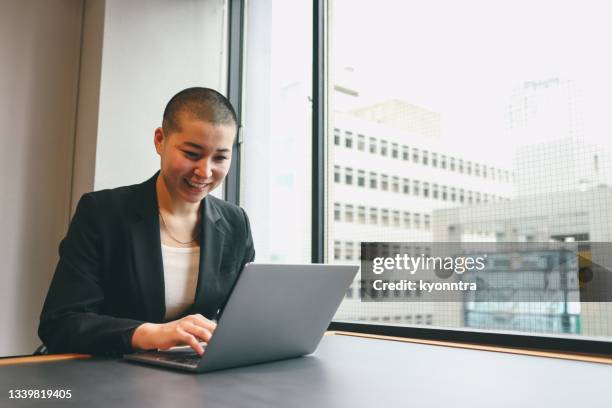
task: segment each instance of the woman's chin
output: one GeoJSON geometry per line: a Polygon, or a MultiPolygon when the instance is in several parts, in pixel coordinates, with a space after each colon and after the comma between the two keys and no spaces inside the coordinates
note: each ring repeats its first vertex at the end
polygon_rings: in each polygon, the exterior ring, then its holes
{"type": "Polygon", "coordinates": [[[200,192],[196,193],[188,192],[189,193],[182,194],[182,197],[185,202],[192,203],[198,203],[203,199],[205,198],[208,193],[209,192],[200,192]]]}

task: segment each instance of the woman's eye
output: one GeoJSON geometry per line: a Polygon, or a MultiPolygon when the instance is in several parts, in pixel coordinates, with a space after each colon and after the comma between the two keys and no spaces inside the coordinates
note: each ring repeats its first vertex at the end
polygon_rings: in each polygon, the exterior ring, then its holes
{"type": "Polygon", "coordinates": [[[219,161],[223,161],[229,159],[225,156],[218,156],[214,158],[216,159],[215,160],[219,161]]]}
{"type": "Polygon", "coordinates": [[[184,151],[185,156],[188,158],[192,159],[196,159],[198,156],[199,155],[195,152],[188,151],[184,151]]]}

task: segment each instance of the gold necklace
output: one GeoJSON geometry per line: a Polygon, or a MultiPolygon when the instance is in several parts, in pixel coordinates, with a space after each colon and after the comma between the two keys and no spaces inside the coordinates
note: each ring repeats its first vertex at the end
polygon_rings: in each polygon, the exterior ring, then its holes
{"type": "Polygon", "coordinates": [[[191,241],[185,242],[181,241],[177,239],[171,234],[170,230],[165,222],[165,221],[161,212],[162,211],[158,211],[159,214],[162,221],[162,223],[169,237],[176,242],[181,244],[184,245],[188,245],[193,243],[197,241],[198,236],[197,232],[193,239],[191,241]]]}

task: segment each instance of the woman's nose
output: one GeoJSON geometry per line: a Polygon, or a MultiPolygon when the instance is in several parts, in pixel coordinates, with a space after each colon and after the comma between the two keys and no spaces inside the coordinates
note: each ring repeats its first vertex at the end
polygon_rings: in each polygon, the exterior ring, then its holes
{"type": "Polygon", "coordinates": [[[212,167],[210,161],[206,159],[203,159],[198,162],[198,166],[196,168],[194,172],[197,176],[203,179],[208,179],[213,176],[212,175],[212,167]]]}

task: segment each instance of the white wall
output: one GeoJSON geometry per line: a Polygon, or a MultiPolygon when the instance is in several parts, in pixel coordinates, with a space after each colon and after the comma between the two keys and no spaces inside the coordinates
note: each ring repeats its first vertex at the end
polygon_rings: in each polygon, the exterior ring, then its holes
{"type": "Polygon", "coordinates": [[[40,311],[57,259],[57,247],[66,230],[68,222],[80,43],[82,5],[80,0],[2,0],[0,5],[0,123],[2,127],[0,157],[0,224],[2,231],[0,238],[0,325],[3,334],[0,338],[0,356],[31,353],[39,343],[36,333],[40,311]]]}
{"type": "Polygon", "coordinates": [[[71,213],[81,195],[88,191],[140,182],[151,176],[160,166],[153,146],[153,129],[160,124],[165,104],[174,93],[189,86],[207,86],[226,92],[227,18],[226,0],[0,0],[0,122],[3,128],[0,134],[3,148],[0,152],[0,220],[3,233],[0,238],[1,279],[0,292],[0,356],[31,353],[40,342],[36,333],[41,309],[57,260],[58,246],[66,231],[71,213]]]}
{"type": "Polygon", "coordinates": [[[90,55],[84,56],[83,67],[92,59],[91,69],[81,74],[88,77],[88,84],[97,83],[99,88],[90,90],[89,109],[79,110],[79,121],[84,125],[77,133],[77,144],[82,147],[86,158],[75,163],[75,173],[85,174],[75,185],[73,195],[73,207],[84,192],[140,182],[150,177],[159,167],[159,158],[155,152],[153,142],[153,130],[161,124],[164,106],[177,91],[192,86],[207,86],[226,93],[227,39],[227,20],[225,0],[182,0],[178,1],[156,0],[91,0],[86,3],[86,18],[85,33],[91,34],[85,39],[90,55]],[[97,118],[83,118],[81,114],[90,116],[97,95],[97,118]],[[95,162],[94,173],[89,172],[95,162]],[[102,33],[97,27],[103,27],[102,33]]]}

